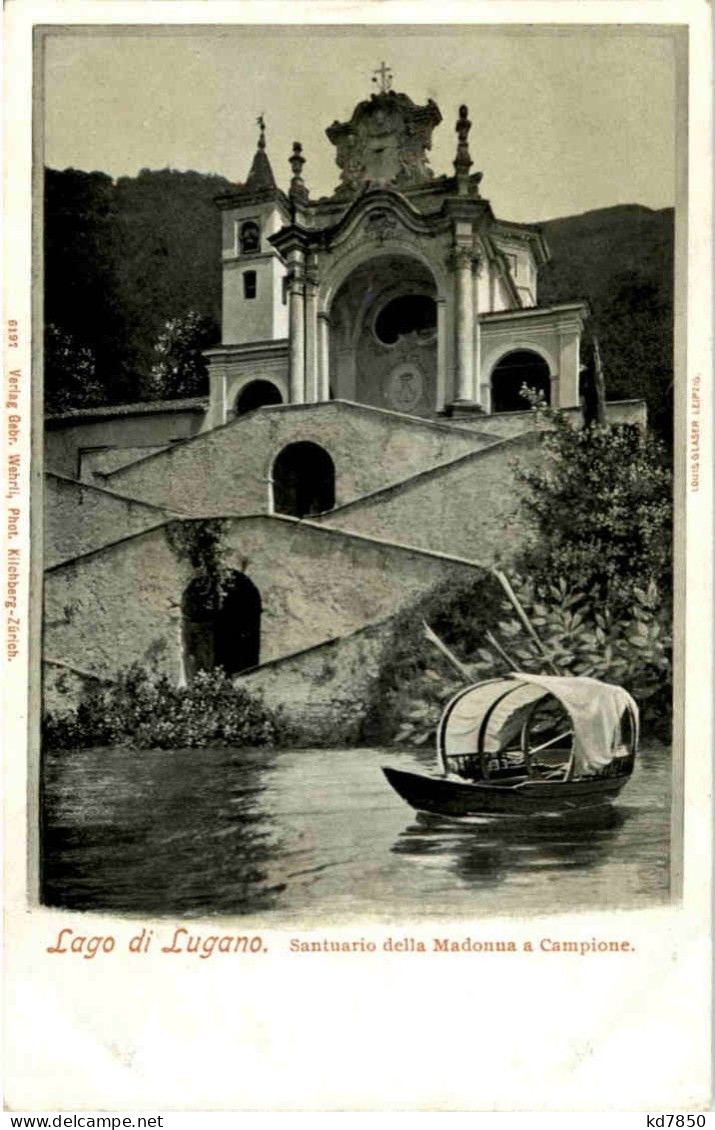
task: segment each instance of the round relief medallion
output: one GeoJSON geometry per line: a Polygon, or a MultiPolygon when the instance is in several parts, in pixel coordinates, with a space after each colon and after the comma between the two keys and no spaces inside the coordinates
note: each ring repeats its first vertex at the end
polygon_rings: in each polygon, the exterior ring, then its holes
{"type": "Polygon", "coordinates": [[[407,412],[415,408],[422,399],[424,388],[424,378],[422,373],[414,364],[404,364],[395,368],[389,375],[387,382],[386,396],[390,406],[397,411],[407,412]]]}

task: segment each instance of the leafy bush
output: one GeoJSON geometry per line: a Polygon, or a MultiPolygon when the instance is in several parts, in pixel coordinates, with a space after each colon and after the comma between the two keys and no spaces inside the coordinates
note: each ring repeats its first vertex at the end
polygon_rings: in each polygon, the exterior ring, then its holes
{"type": "MultiPolygon", "coordinates": [[[[640,705],[644,728],[663,732],[670,718],[672,685],[670,616],[659,597],[656,585],[652,581],[645,590],[634,588],[630,611],[618,617],[587,594],[573,589],[562,579],[537,593],[533,584],[512,577],[512,584],[544,648],[545,653],[560,673],[588,676],[626,687],[640,705]]],[[[504,614],[493,634],[513,663],[510,669],[534,672],[549,671],[549,665],[508,602],[503,603],[504,614]]],[[[495,647],[487,643],[478,648],[474,669],[477,678],[490,678],[509,669],[495,647]]]]}
{"type": "Polygon", "coordinates": [[[363,733],[365,740],[421,746],[433,740],[438,721],[449,698],[470,680],[477,681],[515,671],[551,673],[550,660],[562,675],[583,675],[624,686],[638,702],[644,729],[663,737],[669,736],[672,688],[670,617],[653,582],[644,590],[634,589],[631,611],[618,617],[587,594],[570,588],[563,578],[537,593],[534,584],[513,575],[510,581],[542,644],[543,653],[525,629],[495,578],[488,577],[469,586],[440,585],[425,599],[396,618],[394,634],[384,653],[363,733]],[[466,669],[464,677],[427,639],[423,628],[427,621],[466,669]],[[486,638],[488,632],[504,654],[486,638]]]}
{"type": "Polygon", "coordinates": [[[671,563],[672,477],[665,448],[657,439],[633,426],[592,426],[576,430],[562,413],[536,406],[536,415],[545,415],[553,427],[541,433],[540,443],[544,458],[538,468],[517,468],[517,478],[524,487],[520,511],[528,532],[528,541],[516,564],[519,572],[532,578],[537,592],[547,592],[554,579],[562,578],[621,620],[638,600],[636,592],[646,592],[653,582],[661,593],[669,592],[671,563]]]}
{"type": "Polygon", "coordinates": [[[175,687],[166,675],[149,672],[137,665],[124,670],[112,684],[93,684],[76,710],[64,715],[46,714],[43,724],[43,737],[46,748],[73,748],[90,746],[123,744],[139,748],[182,748],[217,745],[256,746],[276,743],[283,734],[283,725],[280,717],[244,688],[234,685],[222,670],[199,671],[188,687],[175,687]]]}

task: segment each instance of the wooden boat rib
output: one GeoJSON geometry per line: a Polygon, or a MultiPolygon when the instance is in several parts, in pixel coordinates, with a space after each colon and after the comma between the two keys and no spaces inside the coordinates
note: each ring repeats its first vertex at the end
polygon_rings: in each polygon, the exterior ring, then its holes
{"type": "Polygon", "coordinates": [[[638,707],[624,688],[586,677],[569,677],[515,673],[464,687],[446,706],[437,731],[438,774],[423,774],[384,766],[385,777],[398,794],[416,810],[455,816],[566,812],[604,804],[614,800],[632,773],[639,737],[638,707]]]}

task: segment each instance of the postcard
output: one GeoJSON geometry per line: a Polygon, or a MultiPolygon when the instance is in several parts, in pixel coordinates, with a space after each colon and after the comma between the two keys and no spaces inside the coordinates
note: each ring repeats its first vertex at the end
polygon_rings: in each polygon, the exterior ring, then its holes
{"type": "Polygon", "coordinates": [[[10,1],[5,10],[4,639],[6,779],[6,1109],[21,1111],[688,1111],[699,1117],[711,1104],[712,620],[712,251],[711,22],[707,3],[336,4],[10,1]]]}

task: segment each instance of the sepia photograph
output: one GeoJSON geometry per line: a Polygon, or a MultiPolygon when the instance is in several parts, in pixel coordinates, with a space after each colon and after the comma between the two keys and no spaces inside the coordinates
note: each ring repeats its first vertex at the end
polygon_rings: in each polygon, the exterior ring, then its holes
{"type": "Polygon", "coordinates": [[[426,3],[70,0],[7,0],[5,104],[5,684],[6,1110],[138,1113],[132,1124],[161,1127],[243,1112],[703,1112],[711,1107],[712,621],[711,17],[705,0],[426,3]]]}
{"type": "Polygon", "coordinates": [[[269,40],[250,28],[75,30],[59,27],[36,33],[42,91],[45,473],[41,898],[49,907],[165,915],[264,913],[332,920],[358,915],[448,916],[652,905],[670,900],[672,765],[673,258],[676,139],[675,72],[682,39],[674,28],[406,30],[275,27],[269,40]]]}

